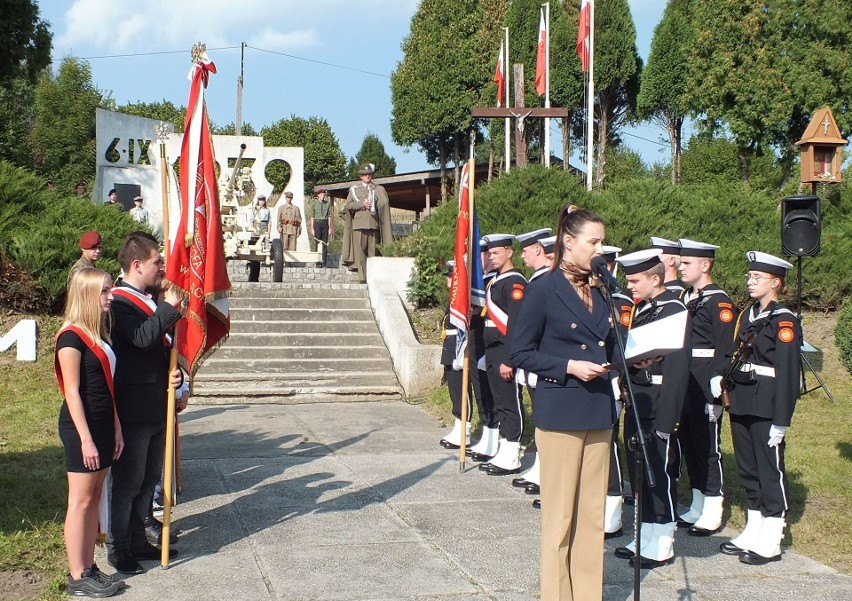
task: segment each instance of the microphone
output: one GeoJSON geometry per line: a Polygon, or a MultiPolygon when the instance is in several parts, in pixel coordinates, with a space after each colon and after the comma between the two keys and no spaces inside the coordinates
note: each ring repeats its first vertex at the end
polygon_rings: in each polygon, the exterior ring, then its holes
{"type": "Polygon", "coordinates": [[[594,274],[597,275],[611,293],[621,293],[621,288],[616,279],[608,269],[606,257],[601,256],[594,256],[591,261],[591,269],[594,274]]]}

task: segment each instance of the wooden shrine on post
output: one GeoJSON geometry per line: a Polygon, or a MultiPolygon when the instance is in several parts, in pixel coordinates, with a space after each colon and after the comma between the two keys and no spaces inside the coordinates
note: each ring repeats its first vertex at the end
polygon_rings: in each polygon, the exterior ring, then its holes
{"type": "Polygon", "coordinates": [[[794,144],[800,148],[801,172],[800,182],[813,184],[822,183],[838,183],[842,181],[842,156],[841,147],[847,144],[847,140],[842,137],[831,110],[829,106],[825,106],[816,111],[804,133],[802,139],[794,144]]]}
{"type": "Polygon", "coordinates": [[[529,118],[539,119],[544,118],[569,118],[569,112],[568,108],[526,108],[524,100],[524,89],[523,64],[513,64],[515,88],[515,107],[499,108],[477,107],[472,109],[472,117],[477,118],[514,118],[514,126],[516,153],[516,166],[524,167],[528,164],[525,121],[529,118]]]}

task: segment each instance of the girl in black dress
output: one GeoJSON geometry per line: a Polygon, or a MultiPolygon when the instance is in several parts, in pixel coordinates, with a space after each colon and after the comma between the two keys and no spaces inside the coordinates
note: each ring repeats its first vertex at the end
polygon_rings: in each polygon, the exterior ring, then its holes
{"type": "Polygon", "coordinates": [[[100,572],[94,561],[94,550],[99,528],[99,505],[105,480],[113,460],[118,458],[124,446],[120,425],[115,410],[112,386],[115,357],[110,347],[107,323],[112,296],[112,280],[106,272],[93,268],[84,268],[74,274],[69,285],[65,311],[65,321],[57,336],[55,348],[55,370],[64,399],[59,420],[59,435],[65,448],[69,494],[64,533],[70,572],[67,585],[69,594],[99,597],[112,596],[121,585],[100,572]]]}

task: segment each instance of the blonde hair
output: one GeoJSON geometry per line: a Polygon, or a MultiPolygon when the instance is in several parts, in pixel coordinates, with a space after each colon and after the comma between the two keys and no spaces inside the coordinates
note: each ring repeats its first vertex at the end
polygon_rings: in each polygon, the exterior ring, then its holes
{"type": "Polygon", "coordinates": [[[101,307],[100,297],[104,284],[105,278],[109,278],[109,274],[102,270],[91,267],[87,267],[79,270],[74,273],[69,284],[64,313],[65,325],[75,325],[90,337],[95,344],[101,345],[101,340],[111,343],[109,332],[110,326],[108,313],[104,314],[101,307]]]}

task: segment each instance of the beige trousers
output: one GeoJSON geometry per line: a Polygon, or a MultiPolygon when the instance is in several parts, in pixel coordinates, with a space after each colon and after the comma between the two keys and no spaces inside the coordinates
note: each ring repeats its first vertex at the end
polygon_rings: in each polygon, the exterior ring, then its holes
{"type": "Polygon", "coordinates": [[[541,476],[541,601],[598,601],[602,599],[604,557],[604,511],[610,455],[612,429],[568,432],[537,429],[535,437],[540,460],[541,476]]]}
{"type": "Polygon", "coordinates": [[[366,259],[376,255],[376,241],[378,230],[352,230],[353,242],[353,250],[354,252],[353,263],[357,268],[360,282],[366,282],[366,259]]]}

